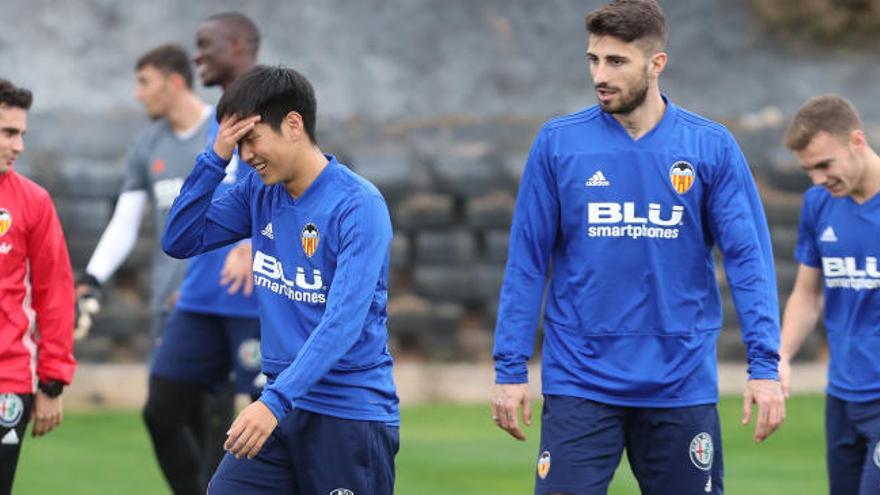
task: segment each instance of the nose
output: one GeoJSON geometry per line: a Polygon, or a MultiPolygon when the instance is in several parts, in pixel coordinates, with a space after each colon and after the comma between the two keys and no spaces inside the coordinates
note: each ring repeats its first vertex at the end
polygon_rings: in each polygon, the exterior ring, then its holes
{"type": "Polygon", "coordinates": [[[239,155],[242,160],[248,163],[252,163],[252,159],[254,158],[254,154],[250,144],[243,142],[239,142],[238,145],[239,151],[239,155]]]}
{"type": "Polygon", "coordinates": [[[12,138],[12,146],[11,148],[14,153],[19,154],[24,151],[24,140],[22,134],[18,134],[12,138]]]}
{"type": "Polygon", "coordinates": [[[590,64],[590,70],[594,85],[604,84],[608,82],[607,74],[603,63],[601,61],[590,64]]]}

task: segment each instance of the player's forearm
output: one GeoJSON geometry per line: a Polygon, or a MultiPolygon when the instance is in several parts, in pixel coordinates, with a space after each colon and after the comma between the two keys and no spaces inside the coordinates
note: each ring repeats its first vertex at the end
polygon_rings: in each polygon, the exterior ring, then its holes
{"type": "Polygon", "coordinates": [[[96,248],[86,268],[86,272],[103,284],[112,276],[134,247],[147,199],[146,191],[139,190],[137,191],[124,191],[120,195],[110,221],[102,235],[96,248]]]}
{"type": "Polygon", "coordinates": [[[780,351],[780,358],[789,361],[794,358],[805,340],[817,324],[821,315],[822,307],[821,296],[795,291],[790,296],[784,310],[780,351]]]}
{"type": "Polygon", "coordinates": [[[528,381],[527,361],[532,355],[547,273],[523,271],[509,262],[501,292],[494,342],[493,355],[495,362],[496,384],[524,383],[528,381]]]}
{"type": "Polygon", "coordinates": [[[169,212],[162,238],[162,248],[169,255],[176,258],[188,258],[240,239],[245,236],[234,237],[231,232],[217,225],[209,219],[209,211],[212,206],[213,193],[225,176],[225,161],[209,149],[198,156],[195,167],[187,178],[169,212]]]}

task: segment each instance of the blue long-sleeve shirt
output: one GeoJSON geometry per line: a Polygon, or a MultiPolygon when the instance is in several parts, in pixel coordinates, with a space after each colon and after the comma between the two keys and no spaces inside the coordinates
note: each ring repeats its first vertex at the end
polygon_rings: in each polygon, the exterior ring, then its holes
{"type": "Polygon", "coordinates": [[[537,136],[524,171],[516,204],[495,336],[494,354],[497,383],[521,383],[528,380],[526,362],[530,358],[542,302],[545,306],[542,375],[543,393],[582,397],[606,403],[638,407],[678,407],[717,402],[716,339],[723,322],[712,251],[716,242],[724,256],[725,268],[741,324],[752,379],[777,379],[779,336],[778,305],[769,232],[755,184],[739,147],[726,128],[668,103],[663,118],[653,130],[635,141],[613,117],[596,106],[548,122],[537,136]]]}
{"type": "Polygon", "coordinates": [[[280,421],[293,407],[342,418],[399,424],[398,401],[392,376],[392,359],[387,348],[387,279],[392,231],[387,205],[377,189],[328,155],[329,164],[301,196],[295,200],[281,184],[265,186],[256,173],[212,201],[213,192],[223,178],[226,162],[210,149],[200,155],[170,212],[162,242],[164,250],[173,257],[186,257],[252,236],[254,284],[260,307],[262,364],[269,379],[261,398],[280,421]]]}

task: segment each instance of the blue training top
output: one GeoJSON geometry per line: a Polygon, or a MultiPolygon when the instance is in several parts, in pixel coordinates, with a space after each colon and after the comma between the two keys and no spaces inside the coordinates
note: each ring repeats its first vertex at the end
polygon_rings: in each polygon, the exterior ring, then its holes
{"type": "Polygon", "coordinates": [[[864,402],[880,399],[880,269],[877,262],[880,257],[880,193],[860,205],[850,197],[835,198],[823,187],[816,186],[807,191],[804,198],[795,257],[800,263],[815,268],[821,268],[824,281],[824,321],[827,332],[830,352],[827,393],[842,400],[864,402]]]}
{"type": "MultiPolygon", "coordinates": [[[[190,261],[185,275],[182,281],[176,307],[188,311],[226,316],[257,318],[259,314],[256,297],[252,296],[245,296],[240,289],[236,294],[229,294],[225,286],[220,285],[221,272],[224,266],[226,258],[234,246],[230,245],[193,257],[190,261]]],[[[237,151],[233,159],[226,167],[223,180],[214,192],[216,196],[221,195],[235,183],[244,180],[253,173],[250,167],[239,161],[237,151]]],[[[212,111],[209,128],[207,132],[206,145],[213,146],[219,126],[212,111]]]]}
{"type": "Polygon", "coordinates": [[[328,155],[329,164],[299,198],[294,199],[281,184],[266,186],[255,173],[212,200],[214,192],[224,175],[225,161],[210,149],[200,155],[170,212],[162,241],[164,250],[173,257],[186,257],[251,236],[253,241],[255,291],[260,304],[262,364],[269,381],[260,398],[281,421],[293,407],[346,419],[380,421],[393,425],[399,424],[398,399],[392,375],[392,359],[387,349],[386,302],[392,228],[386,203],[376,188],[328,155]]]}
{"type": "Polygon", "coordinates": [[[712,250],[716,242],[722,251],[747,350],[749,376],[753,379],[778,379],[779,318],[773,259],[766,220],[748,165],[733,137],[723,126],[667,103],[665,114],[655,128],[635,141],[613,117],[596,106],[547,122],[537,136],[523,174],[516,205],[495,336],[496,382],[521,383],[528,380],[526,363],[532,352],[538,318],[545,300],[542,382],[544,394],[568,395],[616,405],[640,407],[680,407],[718,402],[716,340],[723,323],[712,250]]]}

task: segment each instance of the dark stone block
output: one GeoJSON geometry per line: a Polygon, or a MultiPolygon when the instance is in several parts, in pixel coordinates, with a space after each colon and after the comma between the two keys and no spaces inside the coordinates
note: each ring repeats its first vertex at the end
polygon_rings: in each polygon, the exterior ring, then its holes
{"type": "Polygon", "coordinates": [[[354,151],[350,156],[350,165],[352,169],[372,182],[383,194],[390,203],[395,203],[410,192],[427,189],[430,185],[430,178],[425,167],[421,165],[411,156],[401,149],[395,152],[369,151],[362,152],[354,151]]]}
{"type": "Polygon", "coordinates": [[[451,196],[431,193],[416,193],[403,200],[395,210],[397,227],[404,230],[446,227],[453,225],[456,221],[454,200],[451,196]]]}
{"type": "Polygon", "coordinates": [[[415,262],[421,265],[456,265],[473,263],[476,259],[477,248],[474,236],[471,232],[462,230],[452,230],[448,231],[419,231],[415,237],[415,262]]]}
{"type": "Polygon", "coordinates": [[[66,234],[70,235],[79,234],[85,234],[99,236],[103,231],[109,221],[111,214],[111,207],[108,201],[92,199],[66,197],[55,201],[56,206],[62,226],[66,234]]]}
{"type": "Polygon", "coordinates": [[[124,177],[124,168],[116,164],[110,163],[104,163],[74,158],[67,161],[60,166],[60,185],[66,196],[109,199],[119,195],[124,177]]]}
{"type": "Polygon", "coordinates": [[[465,210],[467,223],[471,226],[478,229],[497,228],[506,228],[511,226],[515,204],[515,198],[513,194],[505,191],[497,191],[486,195],[473,198],[466,203],[465,210]]]}
{"type": "Polygon", "coordinates": [[[510,235],[509,231],[503,230],[488,231],[484,235],[484,244],[485,248],[484,255],[484,259],[488,262],[495,264],[504,265],[507,259],[509,250],[509,241],[510,235]]]}

